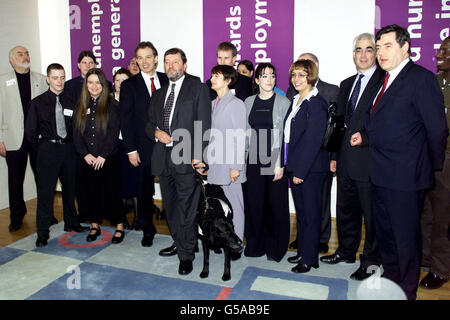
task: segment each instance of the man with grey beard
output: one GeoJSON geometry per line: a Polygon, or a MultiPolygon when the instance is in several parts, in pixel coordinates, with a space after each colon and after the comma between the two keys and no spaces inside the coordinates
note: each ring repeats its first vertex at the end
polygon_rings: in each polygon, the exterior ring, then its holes
{"type": "Polygon", "coordinates": [[[211,128],[211,103],[208,87],[201,82],[199,78],[186,74],[187,60],[183,51],[177,48],[173,48],[166,51],[164,58],[165,73],[171,81],[155,92],[150,102],[149,113],[149,121],[146,128],[147,136],[152,140],[157,141],[153,149],[151,166],[152,174],[159,177],[161,192],[169,228],[174,241],[173,245],[160,251],[159,255],[168,257],[177,254],[180,262],[178,271],[180,275],[188,275],[192,270],[192,262],[195,257],[194,252],[197,240],[196,214],[200,196],[200,188],[197,182],[194,167],[202,166],[203,152],[209,140],[204,133],[211,128]]]}
{"type": "Polygon", "coordinates": [[[9,196],[10,216],[11,222],[9,226],[9,231],[12,232],[19,230],[23,219],[27,211],[23,197],[23,186],[28,158],[30,155],[30,163],[34,173],[35,167],[36,154],[29,143],[24,137],[24,124],[26,120],[30,101],[35,97],[45,92],[48,88],[45,76],[41,74],[30,71],[30,59],[29,52],[24,46],[16,46],[9,51],[9,60],[14,71],[0,75],[0,155],[6,158],[6,162],[8,167],[8,182],[9,196]]]}

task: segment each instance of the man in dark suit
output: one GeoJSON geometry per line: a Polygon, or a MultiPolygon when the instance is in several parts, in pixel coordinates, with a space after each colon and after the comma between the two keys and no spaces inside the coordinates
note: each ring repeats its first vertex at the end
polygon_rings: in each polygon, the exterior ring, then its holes
{"type": "Polygon", "coordinates": [[[158,54],[156,49],[151,42],[142,42],[137,45],[135,52],[136,60],[141,71],[136,75],[124,81],[121,86],[120,102],[121,130],[123,138],[125,151],[128,155],[129,162],[136,168],[137,214],[139,224],[143,229],[143,238],[141,242],[143,247],[151,247],[156,230],[153,224],[152,217],[154,209],[153,199],[154,189],[154,178],[151,171],[151,159],[154,142],[146,137],[145,128],[148,121],[148,108],[152,96],[155,91],[168,83],[168,78],[164,73],[156,72],[156,68],[158,63],[158,54]]]}
{"type": "MultiPolygon", "coordinates": [[[[227,65],[235,67],[237,56],[237,49],[233,43],[229,42],[223,42],[218,45],[217,50],[217,65],[227,65]]],[[[233,85],[229,87],[233,94],[237,97],[243,101],[249,96],[253,95],[252,82],[251,78],[242,75],[238,73],[238,79],[233,85]]],[[[217,97],[217,93],[211,88],[211,80],[209,79],[206,83],[210,90],[210,95],[212,101],[217,97]]]]}
{"type": "Polygon", "coordinates": [[[364,33],[357,36],[354,41],[353,59],[358,73],[341,82],[340,91],[337,102],[337,114],[344,115],[347,128],[340,151],[336,155],[332,155],[332,160],[330,164],[330,170],[337,173],[337,195],[336,218],[339,245],[335,253],[331,255],[321,257],[320,260],[325,263],[334,264],[344,261],[349,263],[354,262],[361,238],[362,219],[364,216],[365,236],[364,249],[360,257],[360,266],[349,278],[356,280],[363,280],[371,275],[371,266],[379,266],[381,262],[379,256],[375,234],[375,229],[371,212],[369,172],[369,151],[368,144],[356,147],[350,147],[350,137],[356,132],[360,132],[363,126],[367,109],[372,105],[372,98],[379,88],[385,72],[376,65],[375,40],[373,34],[364,33]]]}
{"type": "Polygon", "coordinates": [[[157,141],[152,154],[152,174],[159,176],[162,196],[166,211],[167,222],[174,241],[174,245],[160,251],[160,255],[165,256],[170,255],[175,251],[178,255],[180,262],[178,273],[182,275],[188,275],[192,270],[192,262],[195,257],[194,250],[197,240],[196,213],[200,195],[200,188],[197,182],[194,167],[202,164],[203,152],[210,138],[204,133],[211,127],[211,103],[208,87],[197,78],[186,74],[187,60],[183,50],[176,48],[167,50],[164,56],[165,71],[170,81],[168,85],[163,86],[160,90],[156,91],[150,103],[149,114],[149,120],[146,130],[149,138],[157,141]]]}
{"type": "MultiPolygon", "coordinates": [[[[321,232],[319,249],[319,253],[328,253],[328,244],[331,234],[331,191],[333,178],[333,174],[330,170],[326,176],[323,187],[322,202],[321,232]]],[[[339,87],[337,86],[323,81],[319,78],[314,86],[318,89],[320,95],[324,98],[329,106],[332,102],[336,102],[339,92],[339,87]]],[[[314,62],[319,69],[319,61],[316,55],[309,53],[304,53],[299,56],[297,60],[305,59],[314,62]]],[[[292,101],[297,92],[291,83],[286,95],[288,99],[292,101]]],[[[297,249],[297,240],[295,240],[288,246],[292,249],[297,249]]]]}
{"type": "MultiPolygon", "coordinates": [[[[448,130],[445,116],[443,95],[434,74],[428,70],[413,63],[410,59],[410,36],[407,30],[397,25],[383,27],[376,35],[377,59],[380,67],[387,72],[382,86],[374,98],[374,103],[368,110],[365,121],[365,130],[369,144],[372,211],[375,223],[378,245],[385,277],[393,281],[403,289],[408,299],[415,300],[420,271],[421,243],[420,216],[424,199],[424,191],[432,186],[434,181],[433,170],[442,169],[444,158],[444,154],[448,130]]],[[[362,145],[364,137],[360,131],[351,136],[351,146],[362,145]]]]}

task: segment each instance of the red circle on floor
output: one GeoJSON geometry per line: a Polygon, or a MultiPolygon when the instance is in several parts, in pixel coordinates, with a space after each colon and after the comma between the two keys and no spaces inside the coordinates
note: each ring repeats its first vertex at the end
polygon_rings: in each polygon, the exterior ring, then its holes
{"type": "Polygon", "coordinates": [[[105,244],[111,241],[112,237],[112,235],[109,231],[105,230],[101,230],[101,239],[94,242],[83,244],[84,245],[71,243],[70,244],[69,239],[72,235],[77,234],[77,232],[66,233],[58,239],[59,244],[64,247],[75,248],[88,248],[100,246],[105,244]]]}

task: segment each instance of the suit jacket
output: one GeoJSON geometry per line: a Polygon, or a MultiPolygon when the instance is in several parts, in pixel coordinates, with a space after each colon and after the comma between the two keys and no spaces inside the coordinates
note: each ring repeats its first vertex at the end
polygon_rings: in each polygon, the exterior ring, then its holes
{"type": "MultiPolygon", "coordinates": [[[[154,141],[149,139],[146,134],[145,128],[149,120],[148,115],[148,110],[151,98],[143,77],[141,73],[138,74],[124,81],[121,85],[120,99],[119,103],[120,107],[121,127],[125,153],[137,151],[142,162],[147,165],[151,165],[151,157],[154,141]]],[[[162,88],[170,81],[164,73],[156,72],[162,88]]]]}
{"type": "MultiPolygon", "coordinates": [[[[182,163],[175,163],[175,168],[178,173],[185,174],[193,172],[191,163],[192,159],[203,160],[203,153],[209,141],[209,136],[205,133],[211,126],[211,102],[208,87],[197,78],[186,73],[177,98],[174,107],[174,111],[170,128],[171,133],[178,129],[183,129],[184,132],[178,131],[176,133],[188,133],[191,141],[185,141],[183,136],[179,141],[173,141],[173,151],[185,159],[182,163]],[[190,147],[189,154],[184,153],[190,147]],[[201,124],[201,127],[195,127],[201,124]]],[[[150,103],[148,121],[146,131],[148,138],[155,142],[155,130],[163,127],[163,109],[169,84],[167,84],[159,90],[155,91],[150,103]]],[[[166,167],[165,159],[166,145],[158,141],[154,147],[151,160],[152,174],[159,177],[166,167]]]]}
{"type": "MultiPolygon", "coordinates": [[[[340,90],[337,102],[337,115],[345,115],[345,122],[348,127],[344,136],[341,148],[336,157],[337,163],[337,174],[346,172],[351,179],[362,181],[369,181],[369,150],[368,143],[364,143],[363,145],[354,147],[350,146],[350,137],[357,132],[364,134],[363,130],[367,109],[372,107],[373,101],[373,97],[378,91],[383,81],[385,71],[378,66],[366,86],[359,99],[356,109],[351,118],[349,118],[348,111],[348,103],[352,87],[357,75],[354,75],[342,81],[340,85],[340,90]]],[[[362,139],[367,142],[367,137],[362,139]]]]}
{"type": "MultiPolygon", "coordinates": [[[[324,98],[319,94],[303,101],[300,109],[291,121],[290,137],[288,147],[286,170],[296,177],[304,180],[308,178],[309,173],[314,172],[329,172],[329,153],[321,148],[323,136],[326,128],[327,120],[327,114],[328,106],[324,98]]],[[[293,107],[292,102],[290,107],[286,114],[285,123],[293,107]]],[[[284,158],[284,146],[282,155],[284,158]]]]}
{"type": "MultiPolygon", "coordinates": [[[[0,142],[4,142],[7,151],[13,151],[18,150],[22,144],[24,136],[24,115],[19,90],[18,82],[14,71],[1,75],[0,76],[0,142]]],[[[31,99],[45,92],[48,88],[46,81],[46,77],[44,75],[30,71],[31,87],[31,99]]]]}
{"type": "MultiPolygon", "coordinates": [[[[329,106],[332,102],[336,102],[339,94],[339,87],[335,85],[325,82],[320,79],[319,79],[316,85],[320,95],[325,99],[329,106]]],[[[290,101],[292,101],[294,96],[298,94],[298,93],[295,89],[291,83],[290,86],[287,91],[286,96],[290,101]]]]}
{"type": "Polygon", "coordinates": [[[244,103],[230,92],[229,92],[220,99],[219,105],[217,97],[212,103],[212,110],[211,133],[210,142],[208,148],[208,161],[209,165],[208,180],[209,183],[221,185],[227,185],[231,184],[230,169],[240,170],[240,175],[235,183],[242,183],[246,181],[245,166],[245,143],[246,117],[246,111],[244,103]],[[236,137],[230,135],[230,131],[236,134],[236,137]],[[226,147],[231,146],[231,150],[226,147]]]}
{"type": "MultiPolygon", "coordinates": [[[[232,90],[235,89],[235,96],[243,101],[245,101],[245,99],[253,94],[252,79],[249,77],[244,76],[238,73],[238,78],[236,82],[236,83],[228,87],[232,90]]],[[[209,79],[206,83],[210,90],[210,96],[211,100],[213,100],[217,98],[217,93],[212,89],[211,88],[211,80],[209,79]]]]}
{"type": "Polygon", "coordinates": [[[366,115],[365,127],[369,141],[370,157],[370,179],[375,185],[391,189],[405,191],[423,190],[432,186],[434,177],[433,170],[442,168],[444,159],[444,152],[448,130],[445,116],[443,95],[434,74],[426,69],[409,61],[381,97],[371,118],[369,108],[366,115]]]}

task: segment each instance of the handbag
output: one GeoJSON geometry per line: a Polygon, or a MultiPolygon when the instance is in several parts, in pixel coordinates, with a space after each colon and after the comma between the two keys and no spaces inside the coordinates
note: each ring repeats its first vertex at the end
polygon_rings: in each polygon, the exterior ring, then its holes
{"type": "Polygon", "coordinates": [[[338,152],[340,149],[346,129],[345,119],[344,115],[336,115],[337,106],[336,102],[332,102],[329,107],[328,110],[329,117],[328,118],[327,126],[325,134],[323,138],[322,148],[329,152],[338,152]]]}

